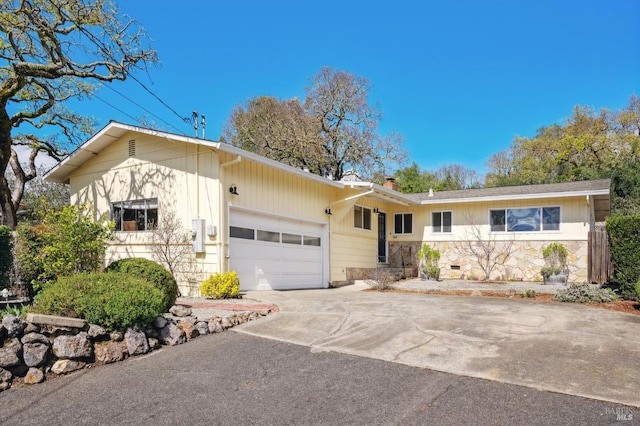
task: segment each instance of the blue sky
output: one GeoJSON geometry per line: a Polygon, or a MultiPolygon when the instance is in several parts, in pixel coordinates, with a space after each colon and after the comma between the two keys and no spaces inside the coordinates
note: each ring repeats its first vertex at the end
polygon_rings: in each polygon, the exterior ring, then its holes
{"type": "MultiPolygon", "coordinates": [[[[310,78],[324,65],[368,78],[371,83],[370,102],[379,104],[385,116],[379,127],[383,135],[394,129],[403,134],[410,159],[429,171],[447,163],[459,163],[483,172],[484,162],[493,153],[508,147],[515,135],[533,136],[537,128],[565,120],[576,104],[616,110],[624,106],[631,94],[640,94],[640,4],[637,0],[583,1],[566,0],[508,1],[336,1],[312,2],[298,1],[189,2],[181,3],[165,0],[116,1],[123,12],[130,14],[147,29],[162,65],[136,77],[183,117],[195,110],[207,117],[207,139],[217,139],[223,125],[235,105],[259,95],[303,99],[310,78]]],[[[79,104],[80,113],[94,115],[102,126],[112,119],[129,123],[147,113],[109,89],[102,89],[97,95],[118,108],[114,109],[97,99],[79,104]]],[[[175,115],[131,81],[112,86],[158,117],[148,117],[168,131],[191,134],[192,130],[175,115]]]]}

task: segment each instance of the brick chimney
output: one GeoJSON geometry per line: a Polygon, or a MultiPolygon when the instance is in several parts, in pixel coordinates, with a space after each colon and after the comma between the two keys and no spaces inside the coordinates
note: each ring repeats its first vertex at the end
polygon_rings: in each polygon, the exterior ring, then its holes
{"type": "Polygon", "coordinates": [[[396,182],[395,183],[395,178],[391,177],[386,177],[386,181],[383,187],[396,191],[398,190],[398,186],[396,182]]]}

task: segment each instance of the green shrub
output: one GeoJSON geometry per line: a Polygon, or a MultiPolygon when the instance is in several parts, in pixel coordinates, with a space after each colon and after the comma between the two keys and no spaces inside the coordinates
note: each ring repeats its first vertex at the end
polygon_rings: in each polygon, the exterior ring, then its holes
{"type": "Polygon", "coordinates": [[[85,319],[89,323],[100,325],[108,330],[123,329],[136,325],[143,326],[147,325],[164,312],[164,300],[162,292],[151,283],[141,278],[118,272],[106,272],[104,273],[82,273],[66,277],[62,277],[42,291],[35,299],[32,311],[37,313],[66,316],[85,319]]]}
{"type": "Polygon", "coordinates": [[[519,294],[521,298],[535,298],[537,294],[534,289],[528,289],[519,294]]]}
{"type": "Polygon", "coordinates": [[[554,297],[554,300],[565,302],[590,303],[600,303],[613,302],[618,300],[617,295],[610,289],[596,287],[586,284],[572,284],[565,290],[558,291],[554,297]]]}
{"type": "Polygon", "coordinates": [[[0,224],[0,290],[9,286],[10,282],[10,275],[13,263],[13,236],[10,228],[0,224]]]}
{"type": "Polygon", "coordinates": [[[640,296],[640,294],[636,293],[635,285],[640,279],[640,250],[637,249],[640,247],[640,215],[633,215],[629,216],[617,216],[608,218],[606,222],[606,226],[611,252],[613,267],[615,272],[613,280],[620,288],[622,296],[626,298],[635,299],[640,296]]]}
{"type": "Polygon", "coordinates": [[[223,298],[232,298],[239,297],[240,289],[239,279],[235,271],[231,271],[223,274],[217,273],[212,275],[201,284],[200,291],[201,295],[206,297],[223,298]]]}
{"type": "Polygon", "coordinates": [[[161,265],[153,261],[142,258],[129,258],[117,260],[111,263],[106,269],[106,271],[115,272],[121,272],[145,279],[155,285],[163,294],[164,309],[166,313],[172,305],[173,306],[178,295],[178,287],[176,281],[170,272],[161,265]]]}
{"type": "Polygon", "coordinates": [[[438,280],[440,273],[440,269],[438,266],[438,262],[441,256],[439,250],[432,248],[427,244],[423,243],[422,247],[418,250],[417,255],[421,265],[421,269],[424,274],[427,278],[432,278],[438,280]]]}
{"type": "Polygon", "coordinates": [[[107,243],[112,237],[111,231],[112,223],[100,223],[93,220],[88,206],[67,206],[59,211],[50,211],[44,217],[41,225],[35,226],[18,226],[18,238],[16,252],[20,273],[23,281],[31,285],[34,295],[59,277],[82,272],[91,272],[100,270],[102,266],[107,243]]]}
{"type": "Polygon", "coordinates": [[[569,253],[567,249],[563,244],[555,242],[551,242],[548,246],[544,248],[542,252],[545,263],[549,268],[555,268],[562,271],[562,270],[566,269],[568,255],[569,253]]]}
{"type": "Polygon", "coordinates": [[[12,315],[20,318],[25,319],[27,313],[29,308],[29,306],[25,305],[24,305],[17,307],[11,306],[0,310],[0,320],[6,315],[12,315]]]}
{"type": "Polygon", "coordinates": [[[40,283],[53,281],[56,277],[47,277],[44,271],[43,262],[44,264],[43,248],[45,244],[43,237],[43,229],[39,226],[20,225],[16,229],[16,236],[15,254],[17,261],[21,280],[30,286],[32,294],[37,294],[41,289],[40,283]]]}

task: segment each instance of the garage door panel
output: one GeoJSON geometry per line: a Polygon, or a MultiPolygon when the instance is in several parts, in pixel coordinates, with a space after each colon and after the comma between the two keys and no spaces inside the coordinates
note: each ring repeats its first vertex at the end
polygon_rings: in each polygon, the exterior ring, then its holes
{"type": "Polygon", "coordinates": [[[287,218],[283,218],[241,211],[231,209],[230,226],[246,228],[254,231],[255,239],[230,238],[229,254],[230,258],[230,269],[237,271],[240,278],[241,290],[260,289],[324,288],[323,276],[324,272],[324,244],[328,243],[323,236],[325,225],[318,224],[287,218]]]}
{"type": "Polygon", "coordinates": [[[322,272],[322,264],[313,262],[300,262],[296,263],[284,262],[281,265],[280,269],[283,274],[291,274],[312,275],[316,275],[322,272]]]}

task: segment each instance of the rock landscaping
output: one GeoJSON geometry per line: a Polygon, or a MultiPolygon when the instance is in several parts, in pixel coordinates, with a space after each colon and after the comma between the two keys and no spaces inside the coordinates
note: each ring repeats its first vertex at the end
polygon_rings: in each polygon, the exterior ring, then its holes
{"type": "Polygon", "coordinates": [[[237,311],[200,318],[194,316],[191,307],[180,305],[173,305],[168,313],[156,318],[151,325],[143,329],[135,327],[109,333],[100,326],[88,324],[83,320],[34,314],[28,314],[26,322],[13,315],[5,315],[0,324],[0,392],[16,384],[30,384],[41,383],[49,377],[69,373],[93,365],[106,364],[121,361],[131,356],[142,355],[165,346],[171,346],[181,344],[202,335],[222,332],[229,328],[267,315],[277,309],[262,309],[255,311],[237,311]]]}

